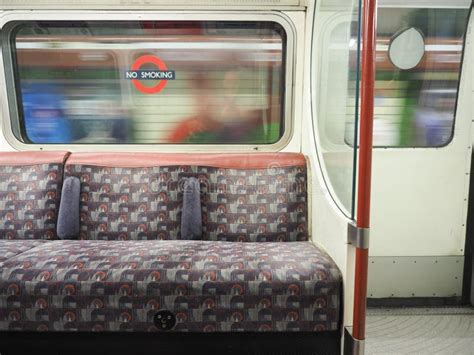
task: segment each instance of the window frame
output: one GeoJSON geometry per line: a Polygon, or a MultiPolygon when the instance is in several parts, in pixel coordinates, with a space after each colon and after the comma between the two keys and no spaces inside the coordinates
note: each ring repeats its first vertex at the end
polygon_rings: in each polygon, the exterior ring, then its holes
{"type": "Polygon", "coordinates": [[[153,11],[141,12],[99,11],[95,12],[85,11],[12,11],[0,16],[0,26],[2,46],[0,60],[1,71],[0,75],[2,114],[3,135],[9,144],[17,150],[53,150],[62,149],[78,151],[88,151],[92,149],[100,151],[117,151],[118,146],[122,150],[139,151],[279,151],[289,143],[293,135],[294,127],[294,99],[296,40],[296,28],[289,17],[277,11],[255,12],[215,11],[161,12],[153,11]],[[283,91],[283,118],[281,122],[284,126],[282,134],[278,141],[270,144],[174,144],[170,143],[104,144],[89,143],[85,144],[63,143],[53,144],[26,143],[17,138],[13,131],[21,132],[21,127],[18,103],[21,99],[16,86],[14,69],[15,65],[14,54],[11,41],[16,28],[19,23],[31,21],[62,21],[66,18],[70,21],[139,21],[202,21],[275,22],[284,30],[286,38],[283,54],[284,82],[283,91]]]}

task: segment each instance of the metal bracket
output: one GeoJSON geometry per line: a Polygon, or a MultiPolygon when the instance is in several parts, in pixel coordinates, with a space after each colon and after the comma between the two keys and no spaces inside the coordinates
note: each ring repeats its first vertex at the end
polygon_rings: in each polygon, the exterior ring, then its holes
{"type": "Polygon", "coordinates": [[[346,355],[364,355],[365,351],[365,340],[360,340],[353,338],[352,333],[352,327],[345,327],[344,332],[344,345],[343,354],[346,355]]]}
{"type": "Polygon", "coordinates": [[[370,235],[370,229],[368,228],[359,228],[353,223],[348,223],[347,242],[349,244],[351,244],[358,248],[363,249],[368,249],[369,247],[370,235]]]}

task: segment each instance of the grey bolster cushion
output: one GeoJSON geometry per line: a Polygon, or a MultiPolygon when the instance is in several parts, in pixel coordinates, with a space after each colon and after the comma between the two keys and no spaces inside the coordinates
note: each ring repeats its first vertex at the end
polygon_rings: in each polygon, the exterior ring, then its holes
{"type": "Polygon", "coordinates": [[[202,220],[201,209],[200,186],[199,182],[196,178],[192,177],[186,180],[184,184],[183,199],[183,205],[181,217],[181,239],[187,239],[198,240],[202,238],[202,220]]]}
{"type": "Polygon", "coordinates": [[[62,190],[57,226],[57,233],[59,238],[64,239],[72,239],[78,237],[80,226],[80,214],[79,210],[80,200],[80,194],[81,184],[79,178],[75,177],[68,177],[64,179],[62,190]]]}

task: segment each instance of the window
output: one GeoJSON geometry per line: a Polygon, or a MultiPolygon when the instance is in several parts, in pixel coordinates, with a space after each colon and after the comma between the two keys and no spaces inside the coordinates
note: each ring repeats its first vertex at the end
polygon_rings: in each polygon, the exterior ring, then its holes
{"type": "Polygon", "coordinates": [[[333,200],[343,213],[354,220],[355,212],[355,176],[357,164],[356,155],[357,150],[347,144],[345,139],[347,127],[351,121],[351,127],[355,127],[356,113],[355,107],[356,99],[356,77],[359,42],[358,31],[359,10],[357,1],[346,1],[343,6],[336,6],[330,20],[326,19],[327,14],[320,12],[316,14],[313,31],[312,70],[312,90],[313,128],[318,147],[318,152],[324,179],[333,200]],[[349,106],[353,107],[351,112],[349,106]]]}
{"type": "MultiPolygon", "coordinates": [[[[431,8],[379,8],[378,13],[378,24],[374,128],[374,146],[385,147],[438,147],[446,145],[451,141],[454,129],[456,105],[462,60],[464,39],[469,12],[469,8],[461,9],[431,8]],[[397,61],[390,53],[391,45],[400,46],[402,51],[410,51],[410,55],[406,54],[397,61]]],[[[354,93],[348,101],[345,141],[352,146],[354,134],[354,93]]]]}
{"type": "Polygon", "coordinates": [[[284,133],[285,87],[285,57],[286,35],[283,27],[274,22],[214,21],[133,21],[111,22],[83,21],[59,22],[29,21],[16,24],[11,33],[12,60],[17,98],[19,128],[12,130],[17,139],[25,143],[50,144],[190,144],[271,144],[277,142],[284,133]]]}

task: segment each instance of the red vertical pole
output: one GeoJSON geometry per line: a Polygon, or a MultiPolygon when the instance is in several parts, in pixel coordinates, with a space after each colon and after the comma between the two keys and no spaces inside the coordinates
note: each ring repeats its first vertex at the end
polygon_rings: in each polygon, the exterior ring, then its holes
{"type": "MultiPolygon", "coordinates": [[[[358,228],[370,228],[370,205],[373,127],[374,105],[375,70],[376,29],[377,17],[377,0],[364,0],[363,13],[362,36],[361,90],[360,136],[358,182],[357,214],[356,223],[358,228]]],[[[353,337],[358,340],[365,340],[365,334],[366,306],[367,290],[368,258],[368,249],[356,248],[355,273],[355,277],[353,323],[353,337]]]]}

